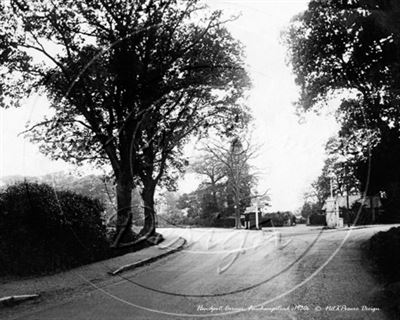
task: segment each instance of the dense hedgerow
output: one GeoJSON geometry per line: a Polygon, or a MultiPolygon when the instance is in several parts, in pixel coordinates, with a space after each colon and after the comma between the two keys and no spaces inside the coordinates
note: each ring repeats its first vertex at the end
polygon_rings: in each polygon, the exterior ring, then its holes
{"type": "Polygon", "coordinates": [[[392,228],[386,232],[379,232],[373,236],[370,240],[370,249],[372,258],[374,259],[382,273],[391,281],[400,281],[400,227],[395,227],[397,228],[392,228]]]}
{"type": "Polygon", "coordinates": [[[0,193],[0,274],[34,274],[50,272],[80,265],[104,258],[109,255],[109,247],[106,235],[106,228],[102,219],[103,207],[99,201],[68,191],[56,191],[51,187],[45,184],[29,183],[20,183],[9,187],[0,193]]]}

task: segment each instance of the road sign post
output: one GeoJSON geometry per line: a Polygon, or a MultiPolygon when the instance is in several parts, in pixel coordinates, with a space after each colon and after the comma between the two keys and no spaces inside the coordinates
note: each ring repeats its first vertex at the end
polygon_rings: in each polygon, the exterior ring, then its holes
{"type": "Polygon", "coordinates": [[[256,229],[260,229],[259,226],[259,216],[258,212],[259,208],[259,198],[257,198],[256,200],[255,209],[256,207],[255,213],[256,229]]]}

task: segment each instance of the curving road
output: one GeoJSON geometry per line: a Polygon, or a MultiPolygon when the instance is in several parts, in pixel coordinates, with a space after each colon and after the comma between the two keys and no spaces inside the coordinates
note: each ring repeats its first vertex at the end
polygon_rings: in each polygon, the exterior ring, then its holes
{"type": "Polygon", "coordinates": [[[247,319],[387,319],[385,313],[379,309],[379,300],[382,295],[382,285],[374,278],[370,264],[362,254],[361,245],[375,233],[391,226],[379,226],[350,230],[325,230],[301,226],[276,230],[253,231],[218,229],[160,229],[161,233],[173,233],[187,239],[188,245],[184,250],[149,265],[124,274],[120,280],[111,284],[96,284],[90,293],[78,294],[67,299],[42,305],[34,310],[14,313],[11,319],[194,319],[198,318],[247,319]]]}

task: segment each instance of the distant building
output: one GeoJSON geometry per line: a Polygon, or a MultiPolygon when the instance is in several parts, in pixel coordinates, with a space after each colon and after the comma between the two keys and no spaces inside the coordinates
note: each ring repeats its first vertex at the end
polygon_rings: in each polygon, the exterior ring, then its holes
{"type": "Polygon", "coordinates": [[[323,204],[322,210],[327,211],[331,211],[334,209],[331,207],[337,205],[340,209],[340,207],[347,208],[347,200],[348,202],[348,208],[352,207],[354,203],[359,202],[359,201],[362,197],[359,195],[349,195],[348,197],[346,196],[337,196],[333,198],[334,202],[331,201],[332,198],[330,197],[326,200],[324,206],[323,204]]]}
{"type": "Polygon", "coordinates": [[[375,223],[379,214],[382,213],[382,204],[379,196],[368,196],[364,197],[359,194],[356,195],[329,197],[325,202],[322,208],[326,216],[326,222],[328,227],[340,227],[347,223],[348,224],[353,223],[357,215],[358,215],[357,221],[363,224],[371,223],[375,223]],[[359,204],[360,208],[364,209],[357,213],[348,211],[347,209],[352,209],[355,204],[359,204]],[[367,220],[365,214],[369,216],[367,220]]]}

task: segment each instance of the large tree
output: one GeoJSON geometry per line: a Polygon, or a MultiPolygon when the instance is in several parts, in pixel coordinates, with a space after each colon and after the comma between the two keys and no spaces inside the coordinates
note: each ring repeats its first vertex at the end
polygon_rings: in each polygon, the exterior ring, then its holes
{"type": "Polygon", "coordinates": [[[379,98],[383,87],[390,84],[398,68],[397,37],[390,31],[382,27],[380,22],[373,13],[376,11],[365,5],[365,1],[357,1],[345,0],[341,1],[327,0],[312,0],[305,12],[294,18],[284,38],[288,47],[289,61],[296,76],[296,82],[301,88],[301,97],[298,102],[298,108],[306,110],[320,106],[335,94],[348,90],[356,94],[363,99],[379,98]]]}
{"type": "Polygon", "coordinates": [[[223,127],[232,120],[240,120],[244,111],[241,98],[249,82],[244,66],[242,47],[225,29],[221,11],[211,12],[196,0],[129,0],[121,1],[101,0],[97,1],[83,0],[41,1],[9,0],[1,3],[0,60],[2,77],[0,91],[3,106],[10,106],[33,93],[46,94],[55,114],[28,129],[32,140],[38,142],[42,151],[54,158],[79,163],[86,161],[102,166],[110,163],[116,180],[118,213],[116,244],[128,237],[132,220],[131,195],[133,187],[141,185],[144,204],[145,221],[142,235],[148,237],[155,233],[154,191],[159,183],[172,184],[176,173],[183,168],[182,146],[191,134],[203,132],[210,127],[223,127]]]}
{"type": "Polygon", "coordinates": [[[257,150],[255,146],[245,139],[235,135],[227,146],[221,143],[210,144],[206,147],[206,151],[211,155],[215,162],[223,166],[226,173],[226,182],[228,198],[228,206],[230,201],[232,201],[234,210],[236,228],[241,228],[241,222],[240,217],[242,208],[250,205],[251,201],[251,189],[253,188],[256,181],[256,176],[251,171],[251,161],[256,155],[257,150]]]}
{"type": "Polygon", "coordinates": [[[289,61],[296,75],[296,82],[301,86],[301,97],[298,104],[300,111],[316,109],[334,96],[340,97],[342,102],[338,110],[337,117],[342,126],[338,136],[346,144],[340,151],[348,160],[345,167],[352,167],[355,177],[360,181],[362,191],[372,195],[380,191],[386,191],[392,199],[398,198],[400,204],[398,193],[400,189],[400,168],[397,164],[400,160],[400,121],[399,106],[400,62],[399,3],[394,0],[383,1],[371,0],[364,1],[344,0],[339,1],[311,0],[308,9],[294,19],[286,35],[289,52],[289,61]]]}

